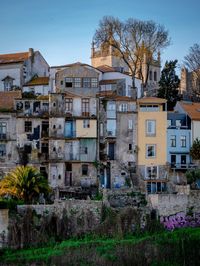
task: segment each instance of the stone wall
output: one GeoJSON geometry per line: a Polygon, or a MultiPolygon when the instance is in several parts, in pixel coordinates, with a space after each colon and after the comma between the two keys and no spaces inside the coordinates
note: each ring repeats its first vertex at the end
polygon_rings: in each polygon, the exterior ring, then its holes
{"type": "Polygon", "coordinates": [[[6,246],[8,234],[8,224],[9,222],[8,209],[0,209],[0,248],[4,246],[5,244],[6,246]]]}
{"type": "Polygon", "coordinates": [[[200,213],[200,191],[198,190],[191,190],[189,195],[187,194],[154,194],[148,195],[148,201],[151,208],[157,210],[158,215],[161,216],[168,216],[181,212],[187,213],[190,209],[191,210],[195,213],[200,213]]]}

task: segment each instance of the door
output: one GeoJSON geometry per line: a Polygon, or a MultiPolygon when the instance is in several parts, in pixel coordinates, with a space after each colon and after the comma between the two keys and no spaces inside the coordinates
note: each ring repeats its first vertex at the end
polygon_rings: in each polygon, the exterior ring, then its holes
{"type": "Polygon", "coordinates": [[[65,137],[73,137],[73,122],[71,121],[67,121],[65,125],[65,137]]]}
{"type": "Polygon", "coordinates": [[[108,152],[109,160],[114,160],[114,143],[109,143],[108,152]]]}
{"type": "Polygon", "coordinates": [[[72,164],[70,163],[66,163],[66,167],[65,182],[65,186],[72,186],[72,164]]]}
{"type": "Polygon", "coordinates": [[[181,155],[181,166],[182,168],[186,168],[186,155],[181,155]]]}
{"type": "Polygon", "coordinates": [[[176,167],[176,155],[171,155],[171,167],[174,168],[176,167]]]}

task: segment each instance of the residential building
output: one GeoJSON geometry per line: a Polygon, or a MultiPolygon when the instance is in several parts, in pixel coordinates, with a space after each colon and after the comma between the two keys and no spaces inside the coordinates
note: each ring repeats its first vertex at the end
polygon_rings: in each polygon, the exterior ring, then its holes
{"type": "Polygon", "coordinates": [[[181,102],[177,102],[176,106],[173,109],[179,113],[183,113],[187,115],[191,121],[191,146],[192,144],[196,138],[199,138],[200,140],[200,103],[189,102],[183,101],[179,101],[181,102]]]}
{"type": "Polygon", "coordinates": [[[136,109],[136,102],[131,98],[124,96],[120,96],[112,92],[103,91],[98,94],[99,100],[99,141],[100,163],[100,174],[101,186],[107,188],[117,188],[131,186],[131,184],[135,182],[136,158],[136,145],[137,141],[136,136],[137,136],[136,131],[137,118],[136,109]]]}
{"type": "MultiPolygon", "coordinates": [[[[103,45],[99,48],[95,48],[93,43],[92,45],[91,54],[91,65],[94,67],[99,69],[103,68],[107,68],[112,67],[115,71],[123,73],[130,74],[129,68],[128,66],[123,60],[119,54],[119,52],[111,46],[103,45]]],[[[160,53],[158,53],[157,59],[152,59],[150,66],[147,66],[147,60],[145,55],[144,55],[142,67],[142,75],[146,78],[148,79],[147,85],[145,89],[145,91],[141,91],[137,92],[137,98],[143,97],[144,94],[148,96],[156,95],[157,93],[158,87],[158,83],[160,79],[161,69],[160,53]]],[[[136,86],[138,89],[137,79],[141,80],[141,76],[139,66],[136,72],[136,86]]],[[[132,86],[131,87],[133,90],[132,86]]]]}
{"type": "Polygon", "coordinates": [[[43,77],[48,77],[49,75],[49,66],[39,51],[34,51],[31,47],[28,52],[9,54],[1,54],[0,57],[0,91],[9,91],[18,88],[22,88],[23,85],[31,80],[34,76],[43,77]]]}
{"type": "Polygon", "coordinates": [[[167,187],[168,175],[168,170],[166,165],[167,159],[167,113],[166,100],[158,98],[151,97],[147,97],[138,100],[138,125],[137,129],[138,149],[138,173],[140,176],[140,183],[141,187],[143,186],[148,193],[153,193],[162,192],[166,191],[167,187]]]}
{"type": "Polygon", "coordinates": [[[37,96],[42,95],[48,95],[51,91],[51,89],[49,83],[49,77],[42,77],[34,76],[32,79],[25,84],[23,86],[23,92],[31,93],[37,95],[37,96]]]}
{"type": "Polygon", "coordinates": [[[185,171],[188,169],[194,167],[191,163],[190,153],[191,143],[191,119],[186,115],[188,114],[182,114],[174,112],[168,112],[167,119],[168,123],[167,134],[167,160],[171,167],[171,169],[178,171],[185,171]]]}
{"type": "Polygon", "coordinates": [[[97,168],[95,167],[95,163],[98,159],[97,146],[97,111],[98,105],[96,97],[96,94],[99,90],[99,71],[92,67],[81,63],[77,63],[68,65],[55,73],[55,78],[56,93],[51,93],[50,98],[49,138],[49,181],[52,187],[59,189],[61,194],[71,190],[74,187],[90,188],[92,186],[97,186],[97,168]]]}

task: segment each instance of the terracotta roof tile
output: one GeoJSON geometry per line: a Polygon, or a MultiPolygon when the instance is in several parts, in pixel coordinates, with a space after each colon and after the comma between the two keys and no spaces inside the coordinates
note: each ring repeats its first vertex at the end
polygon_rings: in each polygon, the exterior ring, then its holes
{"type": "Polygon", "coordinates": [[[24,52],[22,53],[6,54],[0,54],[0,64],[4,64],[17,63],[23,62],[28,59],[29,55],[29,53],[28,52],[24,52]]]}
{"type": "Polygon", "coordinates": [[[98,66],[97,69],[104,73],[109,72],[116,72],[116,70],[114,68],[107,65],[101,65],[103,66],[98,66]]]}
{"type": "Polygon", "coordinates": [[[0,92],[0,109],[6,109],[10,110],[14,109],[14,99],[18,98],[22,98],[22,96],[21,91],[10,91],[8,92],[0,92]]]}
{"type": "Polygon", "coordinates": [[[103,85],[112,84],[117,84],[117,82],[121,79],[113,79],[111,80],[101,80],[99,83],[99,85],[103,85]]]}
{"type": "Polygon", "coordinates": [[[158,103],[166,103],[167,101],[168,100],[156,97],[144,97],[142,98],[137,100],[139,104],[140,103],[151,103],[149,104],[153,103],[151,104],[158,103]]]}
{"type": "Polygon", "coordinates": [[[44,85],[48,85],[49,83],[49,77],[37,77],[35,78],[34,78],[25,84],[24,86],[35,86],[44,85]]]}
{"type": "Polygon", "coordinates": [[[189,103],[183,102],[179,102],[181,106],[192,120],[195,120],[200,121],[200,103],[193,103],[187,102],[189,103]]]}

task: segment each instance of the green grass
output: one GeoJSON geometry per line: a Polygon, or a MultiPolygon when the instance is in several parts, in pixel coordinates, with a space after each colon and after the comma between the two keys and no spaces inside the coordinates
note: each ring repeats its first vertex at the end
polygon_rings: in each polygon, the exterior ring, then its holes
{"type": "MultiPolygon", "coordinates": [[[[115,248],[120,245],[135,245],[143,242],[144,241],[149,241],[153,244],[160,246],[168,244],[175,244],[181,241],[179,239],[184,239],[188,240],[187,244],[191,240],[196,240],[200,241],[200,228],[183,228],[185,229],[180,229],[173,232],[163,232],[150,234],[148,233],[141,235],[133,236],[135,235],[130,235],[121,239],[119,238],[114,238],[100,237],[92,235],[86,236],[81,239],[72,239],[64,241],[60,243],[52,243],[45,247],[37,248],[33,248],[18,250],[4,249],[6,250],[1,251],[1,262],[19,262],[42,261],[46,261],[53,256],[60,256],[66,252],[66,250],[77,249],[81,247],[94,248],[97,254],[113,262],[117,260],[115,252],[115,248]]],[[[171,265],[166,263],[161,265],[161,262],[156,262],[152,264],[152,266],[165,265],[171,265]]]]}

